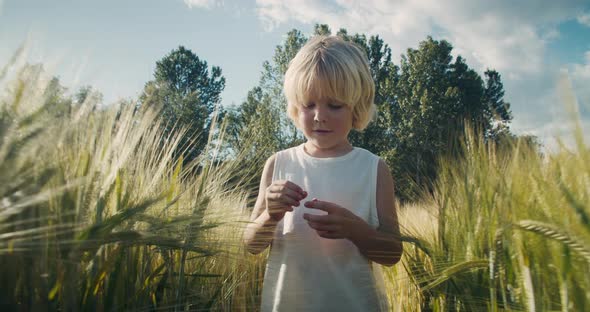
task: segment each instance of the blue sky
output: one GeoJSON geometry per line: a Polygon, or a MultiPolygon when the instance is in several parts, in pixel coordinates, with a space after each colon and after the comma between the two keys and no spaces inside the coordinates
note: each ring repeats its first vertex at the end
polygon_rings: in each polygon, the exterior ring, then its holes
{"type": "Polygon", "coordinates": [[[27,58],[28,62],[42,62],[51,73],[59,76],[63,84],[73,90],[83,85],[91,85],[103,93],[107,102],[113,102],[120,98],[136,98],[146,81],[152,79],[155,62],[179,45],[184,45],[212,65],[220,66],[227,81],[222,101],[224,105],[240,104],[249,90],[258,83],[263,61],[271,59],[275,46],[281,43],[287,31],[295,27],[307,34],[311,33],[314,23],[326,23],[336,30],[342,27],[352,33],[379,34],[391,47],[397,57],[430,35],[437,39],[447,39],[454,47],[454,55],[462,55],[470,66],[481,73],[487,68],[493,68],[501,72],[506,91],[506,98],[512,105],[514,120],[511,127],[517,132],[537,135],[549,146],[555,145],[554,135],[567,135],[570,126],[560,100],[564,98],[557,85],[569,85],[575,94],[586,130],[590,130],[590,0],[522,0],[518,1],[414,0],[335,0],[331,1],[321,0],[125,0],[121,1],[53,0],[0,0],[0,64],[5,64],[22,42],[28,41],[27,58]]]}

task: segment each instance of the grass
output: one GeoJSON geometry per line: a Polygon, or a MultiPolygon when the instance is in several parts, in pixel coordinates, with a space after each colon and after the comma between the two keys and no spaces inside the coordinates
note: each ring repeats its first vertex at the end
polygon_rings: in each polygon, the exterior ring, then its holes
{"type": "MultiPolygon", "coordinates": [[[[40,72],[30,67],[20,70],[8,66],[0,70],[0,81],[5,88],[0,101],[0,304],[3,310],[200,310],[249,311],[258,309],[266,255],[250,256],[243,250],[241,238],[253,190],[249,189],[261,166],[244,166],[239,155],[233,160],[219,161],[215,155],[222,153],[224,122],[216,123],[206,151],[189,164],[175,156],[180,144],[179,136],[165,137],[156,110],[138,109],[131,103],[101,109],[90,96],[85,103],[73,105],[56,96],[50,80],[43,79],[40,72]]],[[[542,156],[525,141],[508,141],[500,145],[488,144],[467,133],[461,157],[441,160],[441,169],[435,191],[421,202],[400,208],[405,253],[400,264],[384,269],[387,291],[394,311],[582,311],[590,309],[590,155],[578,126],[576,152],[563,148],[559,153],[542,156]]]]}
{"type": "Polygon", "coordinates": [[[506,142],[502,145],[485,143],[468,133],[465,142],[463,158],[442,160],[440,176],[434,193],[422,207],[403,207],[400,218],[406,243],[405,254],[402,261],[403,271],[398,267],[389,271],[389,282],[399,288],[393,300],[400,311],[434,310],[439,311],[455,310],[482,311],[582,311],[590,309],[590,264],[588,256],[590,249],[590,172],[588,167],[590,152],[580,138],[575,153],[563,147],[560,153],[544,156],[523,141],[506,142]]]}
{"type": "Polygon", "coordinates": [[[6,81],[6,74],[1,77],[6,85],[0,107],[0,256],[0,306],[8,310],[234,310],[234,306],[252,306],[251,275],[256,266],[245,265],[238,231],[244,218],[247,194],[236,176],[239,161],[217,162],[214,156],[218,150],[214,137],[202,157],[188,164],[174,156],[181,134],[164,138],[156,110],[138,110],[131,104],[100,108],[91,99],[80,105],[64,104],[59,97],[52,97],[52,83],[43,80],[40,72],[30,67],[16,72],[14,80],[6,81]]]}

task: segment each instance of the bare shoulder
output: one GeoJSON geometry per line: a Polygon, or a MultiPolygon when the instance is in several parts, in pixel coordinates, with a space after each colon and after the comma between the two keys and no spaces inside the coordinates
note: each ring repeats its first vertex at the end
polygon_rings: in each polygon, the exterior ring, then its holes
{"type": "Polygon", "coordinates": [[[377,172],[377,178],[378,186],[380,185],[387,184],[387,186],[389,186],[393,187],[393,179],[391,174],[390,169],[386,162],[383,159],[379,158],[377,172]]]}
{"type": "Polygon", "coordinates": [[[263,180],[268,180],[268,185],[272,181],[272,177],[274,172],[274,167],[276,159],[276,153],[275,153],[269,157],[266,161],[263,170],[262,176],[261,183],[262,181],[263,180]]]}

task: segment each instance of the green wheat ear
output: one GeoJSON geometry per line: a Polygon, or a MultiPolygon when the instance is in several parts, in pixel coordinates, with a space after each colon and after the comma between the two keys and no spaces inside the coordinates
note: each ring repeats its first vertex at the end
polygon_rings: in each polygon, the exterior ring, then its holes
{"type": "Polygon", "coordinates": [[[590,266],[590,250],[582,240],[559,229],[552,225],[532,220],[522,220],[514,224],[515,228],[535,233],[554,240],[561,242],[570,248],[570,249],[575,251],[584,258],[590,266]]]}
{"type": "Polygon", "coordinates": [[[424,291],[428,291],[440,285],[453,277],[462,273],[470,271],[476,269],[484,269],[489,267],[489,260],[469,260],[452,266],[440,272],[438,277],[432,282],[421,289],[424,291]]]}
{"type": "Polygon", "coordinates": [[[416,237],[406,236],[402,235],[400,239],[401,239],[402,242],[406,243],[410,243],[414,245],[423,252],[430,258],[432,258],[432,252],[426,247],[426,243],[416,237]]]}

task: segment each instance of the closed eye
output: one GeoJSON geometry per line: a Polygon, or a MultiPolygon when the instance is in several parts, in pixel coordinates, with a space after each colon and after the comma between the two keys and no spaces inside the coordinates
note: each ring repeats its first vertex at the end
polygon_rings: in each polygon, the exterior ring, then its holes
{"type": "Polygon", "coordinates": [[[305,105],[303,105],[304,109],[311,109],[315,107],[315,103],[314,102],[310,102],[305,105]]]}
{"type": "Polygon", "coordinates": [[[344,105],[330,103],[329,105],[328,105],[330,109],[332,109],[337,110],[342,108],[343,106],[344,105]]]}

